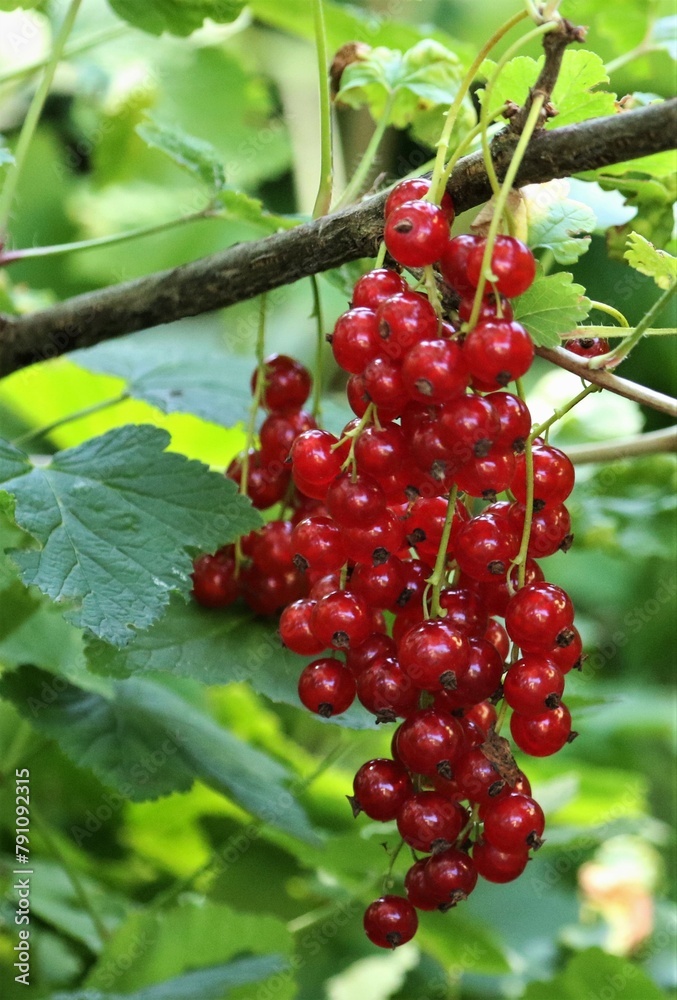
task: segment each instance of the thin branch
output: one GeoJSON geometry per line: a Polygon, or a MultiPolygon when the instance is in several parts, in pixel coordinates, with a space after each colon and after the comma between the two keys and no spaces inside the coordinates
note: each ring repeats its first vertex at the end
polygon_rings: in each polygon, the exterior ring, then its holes
{"type": "Polygon", "coordinates": [[[604,442],[567,447],[567,454],[575,464],[605,463],[610,461],[652,454],[677,452],[677,427],[671,427],[647,433],[604,442]]]}
{"type": "MultiPolygon", "coordinates": [[[[0,377],[34,363],[125,334],[227,306],[359,258],[376,254],[382,235],[385,191],[337,213],[257,241],[238,245],[191,263],[72,298],[27,316],[0,316],[0,377]]],[[[677,98],[666,102],[545,132],[531,140],[515,180],[516,185],[547,181],[672,148],[677,128],[677,98]]],[[[480,151],[457,162],[448,186],[458,213],[474,207],[491,197],[491,190],[480,151]]],[[[508,137],[498,139],[494,162],[499,177],[504,177],[514,152],[515,142],[508,137]]]]}
{"type": "Polygon", "coordinates": [[[544,65],[534,85],[530,89],[528,97],[523,107],[511,117],[510,127],[513,132],[520,133],[523,129],[534,101],[539,97],[543,98],[542,113],[543,121],[555,115],[556,111],[549,102],[559,75],[565,50],[571,43],[584,41],[587,29],[576,26],[566,19],[560,19],[557,28],[546,33],[543,38],[543,46],[545,57],[544,65]]]}
{"type": "Polygon", "coordinates": [[[562,348],[541,348],[535,349],[538,355],[560,367],[577,375],[587,381],[650,408],[666,414],[677,420],[677,400],[664,394],[619,377],[607,371],[589,369],[587,361],[562,348]]]}

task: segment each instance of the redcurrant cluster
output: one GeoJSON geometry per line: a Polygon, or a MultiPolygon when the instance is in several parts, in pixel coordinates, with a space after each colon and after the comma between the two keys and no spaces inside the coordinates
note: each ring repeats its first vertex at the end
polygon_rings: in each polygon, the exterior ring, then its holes
{"type": "MultiPolygon", "coordinates": [[[[487,244],[480,236],[449,237],[454,208],[446,195],[440,207],[425,199],[427,180],[398,184],[386,203],[385,245],[397,263],[411,269],[436,267],[458,307],[444,319],[429,297],[409,285],[396,268],[377,267],[356,281],[350,309],[339,318],[329,339],[336,362],[348,373],[347,397],[355,416],[338,437],[318,427],[301,408],[309,387],[290,359],[271,359],[263,399],[270,412],[260,432],[261,450],[249,454],[248,493],[261,508],[287,497],[291,520],[271,522],[244,542],[240,589],[257,612],[283,604],[279,634],[289,650],[314,659],[301,671],[298,696],[307,709],[327,718],[346,711],[357,698],[380,724],[400,721],[392,740],[392,757],[367,761],[355,775],[351,807],[377,821],[394,821],[415,859],[405,878],[406,897],[385,895],[367,907],[364,927],[372,943],[391,948],[410,940],[417,928],[416,910],[449,909],[468,896],[480,876],[492,882],[508,882],[522,873],[545,828],[543,813],[499,730],[509,708],[512,740],[523,753],[547,757],[575,737],[563,696],[565,674],[582,661],[572,603],[564,591],[547,581],[537,560],[569,547],[573,536],[565,502],[574,485],[574,466],[563,452],[532,435],[531,413],[523,400],[505,387],[528,371],[535,352],[529,333],[514,319],[510,299],[523,293],[535,278],[534,258],[523,242],[508,236],[497,236],[491,255],[491,280],[474,326],[469,326],[487,244]],[[283,362],[291,386],[277,392],[283,362]],[[265,476],[277,461],[273,486],[265,476]],[[265,600],[255,597],[264,580],[265,600]]],[[[199,560],[195,572],[195,597],[205,602],[199,560]]],[[[227,473],[237,480],[243,465],[235,463],[227,473]]],[[[208,565],[235,557],[216,555],[208,565]]]]}

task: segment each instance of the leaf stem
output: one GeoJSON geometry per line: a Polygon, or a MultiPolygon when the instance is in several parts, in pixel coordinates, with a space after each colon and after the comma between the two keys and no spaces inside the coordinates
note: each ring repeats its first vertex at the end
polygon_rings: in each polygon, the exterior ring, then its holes
{"type": "Polygon", "coordinates": [[[324,343],[324,324],[318,279],[316,275],[310,275],[313,299],[313,314],[316,319],[316,351],[313,392],[312,415],[318,421],[321,411],[322,375],[322,359],[324,343]]]}
{"type": "Polygon", "coordinates": [[[491,272],[491,265],[494,244],[509,193],[511,189],[532,134],[538,122],[544,100],[543,95],[539,95],[534,100],[523,130],[520,136],[500,190],[495,202],[494,211],[487,235],[485,249],[481,267],[480,279],[476,292],[472,310],[468,325],[470,331],[477,322],[488,276],[491,272]]]}
{"type": "MultiPolygon", "coordinates": [[[[625,337],[627,334],[625,328],[612,327],[608,326],[580,326],[570,331],[558,334],[563,341],[567,340],[590,337],[599,337],[608,339],[613,338],[625,337]]],[[[652,336],[675,336],[677,333],[677,327],[670,327],[666,328],[649,328],[644,330],[643,337],[652,336]]]]}
{"type": "Polygon", "coordinates": [[[572,409],[585,398],[592,393],[602,391],[601,387],[592,383],[586,387],[576,396],[563,406],[555,410],[551,416],[531,431],[529,438],[533,442],[535,438],[539,436],[572,409]]]}
{"type": "Polygon", "coordinates": [[[113,245],[134,239],[159,233],[185,224],[203,219],[218,217],[218,213],[211,204],[202,209],[168,221],[134,229],[119,233],[75,242],[48,246],[23,248],[0,253],[0,266],[4,266],[14,263],[36,258],[61,255],[72,252],[113,245]]]}
{"type": "Polygon", "coordinates": [[[76,869],[53,835],[46,820],[33,803],[31,809],[31,815],[43,839],[64,870],[70,882],[83,910],[87,912],[91,920],[102,948],[109,937],[109,932],[91,901],[76,869]]]}
{"type": "Polygon", "coordinates": [[[429,194],[429,199],[439,204],[444,193],[443,182],[445,167],[454,126],[463,101],[470,87],[474,80],[478,70],[488,53],[514,26],[527,17],[529,13],[525,10],[514,15],[503,24],[487,41],[478,52],[463,78],[447,113],[442,133],[437,144],[435,161],[429,194]]]}
{"type": "Polygon", "coordinates": [[[590,308],[603,312],[615,319],[622,328],[629,328],[630,325],[624,314],[614,307],[606,303],[594,300],[591,300],[590,308]]]}
{"type": "Polygon", "coordinates": [[[590,368],[594,370],[613,368],[628,356],[631,351],[642,338],[646,330],[667,305],[677,289],[677,280],[667,289],[663,293],[653,304],[631,333],[618,345],[612,350],[600,356],[590,359],[589,364],[590,368]]]}
{"type": "Polygon", "coordinates": [[[20,133],[13,162],[9,165],[0,196],[0,240],[6,232],[23,166],[56,70],[75,20],[82,0],[71,0],[62,24],[54,40],[49,58],[45,68],[43,77],[34,94],[20,133]]]}
{"type": "Polygon", "coordinates": [[[356,200],[362,189],[375,159],[381,142],[389,124],[389,118],[395,95],[392,91],[388,98],[380,120],[377,122],[373,133],[362,157],[348,185],[334,206],[335,211],[356,200]]]}
{"type": "Polygon", "coordinates": [[[320,148],[321,156],[319,184],[313,212],[313,219],[326,215],[330,210],[333,186],[332,127],[331,118],[331,103],[328,68],[326,30],[322,0],[314,0],[314,25],[318,72],[320,107],[320,127],[321,135],[320,148]]]}
{"type": "Polygon", "coordinates": [[[12,443],[18,447],[22,447],[30,440],[48,435],[53,431],[72,422],[82,419],[117,405],[130,398],[129,392],[125,391],[115,397],[98,402],[55,420],[48,424],[28,431],[16,438],[12,443]]]}

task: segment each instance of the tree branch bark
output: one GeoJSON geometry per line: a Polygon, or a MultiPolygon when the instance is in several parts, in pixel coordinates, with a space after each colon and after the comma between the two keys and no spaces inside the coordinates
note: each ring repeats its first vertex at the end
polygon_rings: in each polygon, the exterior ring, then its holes
{"type": "MultiPolygon", "coordinates": [[[[236,246],[187,264],[66,300],[52,307],[21,317],[0,315],[0,377],[40,361],[128,333],[224,307],[359,258],[375,254],[382,235],[384,191],[342,211],[260,240],[236,246]]],[[[677,98],[667,102],[541,133],[532,140],[518,172],[516,185],[541,182],[672,148],[677,130],[677,98]]],[[[480,153],[459,160],[448,185],[458,213],[478,205],[490,197],[491,190],[480,153]]],[[[497,175],[502,178],[513,153],[515,138],[506,131],[493,146],[497,175]]]]}
{"type": "Polygon", "coordinates": [[[567,456],[577,465],[583,464],[602,463],[653,454],[677,452],[677,428],[672,427],[646,433],[608,441],[567,447],[567,456]]]}

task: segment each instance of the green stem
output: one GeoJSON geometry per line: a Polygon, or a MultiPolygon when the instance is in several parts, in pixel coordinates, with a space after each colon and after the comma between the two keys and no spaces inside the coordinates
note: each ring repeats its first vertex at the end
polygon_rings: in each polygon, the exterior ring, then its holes
{"type": "Polygon", "coordinates": [[[642,338],[653,321],[667,305],[677,289],[677,280],[656,300],[649,310],[635,328],[633,332],[610,352],[594,358],[589,361],[589,367],[594,370],[612,368],[619,364],[631,351],[642,338]]]}
{"type": "MultiPolygon", "coordinates": [[[[525,483],[526,487],[525,504],[525,519],[519,553],[515,561],[518,567],[518,589],[525,585],[527,551],[530,538],[533,515],[534,486],[533,444],[531,435],[525,443],[525,483]]],[[[517,379],[516,384],[517,396],[526,402],[522,379],[517,379]]]]}
{"type": "Polygon", "coordinates": [[[53,431],[72,422],[82,419],[112,407],[129,399],[131,395],[125,391],[115,397],[95,403],[63,417],[59,418],[48,424],[26,432],[11,442],[18,447],[23,447],[27,441],[48,435],[53,431]]]}
{"type": "MultiPolygon", "coordinates": [[[[122,23],[105,28],[86,36],[70,45],[64,47],[62,54],[62,59],[67,59],[92,49],[99,45],[128,33],[131,29],[130,24],[122,23]]],[[[48,56],[0,75],[0,86],[28,76],[46,67],[50,61],[48,56]]]]}
{"type": "Polygon", "coordinates": [[[442,534],[439,545],[433,572],[427,582],[432,585],[432,599],[430,605],[430,616],[435,617],[441,617],[445,613],[439,602],[440,591],[443,583],[447,557],[449,540],[456,509],[456,504],[458,488],[455,483],[448,497],[448,505],[442,534]]]}
{"type": "MultiPolygon", "coordinates": [[[[606,326],[583,326],[577,327],[573,330],[559,334],[563,341],[581,338],[594,338],[599,337],[608,339],[613,338],[625,337],[627,334],[625,328],[612,327],[606,326]]],[[[677,327],[671,327],[667,328],[649,328],[644,330],[644,337],[651,336],[675,336],[677,333],[677,327]]]]}
{"type": "Polygon", "coordinates": [[[443,181],[451,137],[456,120],[463,101],[475,77],[480,66],[493,46],[508,32],[522,20],[528,16],[527,11],[520,11],[503,24],[488,40],[479,51],[465,75],[447,113],[442,133],[436,147],[436,155],[430,189],[428,197],[438,205],[444,192],[443,181]]]}
{"type": "Polygon", "coordinates": [[[16,192],[24,163],[59,61],[81,4],[82,0],[71,0],[63,22],[54,40],[51,52],[41,81],[34,94],[20,133],[13,162],[8,168],[0,196],[0,240],[6,232],[16,192]]]}
{"type": "Polygon", "coordinates": [[[390,93],[382,115],[376,124],[373,134],[350,182],[334,207],[334,212],[357,199],[362,189],[375,159],[380,144],[389,124],[390,111],[394,100],[394,93],[390,93]]]}
{"type": "Polygon", "coordinates": [[[47,822],[42,816],[40,811],[32,803],[31,808],[31,817],[48,847],[58,860],[65,872],[70,882],[83,910],[87,911],[103,949],[109,935],[108,931],[92,903],[76,870],[52,833],[47,822]]]}
{"type": "Polygon", "coordinates": [[[392,887],[393,883],[392,874],[395,863],[403,847],[405,842],[403,838],[401,838],[397,846],[391,855],[388,869],[383,879],[383,891],[386,892],[392,887]]]}
{"type": "Polygon", "coordinates": [[[485,130],[489,123],[501,116],[507,107],[504,103],[490,118],[486,125],[482,123],[478,123],[472,130],[465,135],[463,139],[455,149],[448,161],[444,169],[442,186],[443,190],[446,189],[447,184],[455,166],[458,161],[469,149],[478,136],[482,137],[485,130]]]}
{"type": "Polygon", "coordinates": [[[344,470],[349,468],[356,472],[356,466],[354,454],[356,441],[364,428],[372,419],[376,409],[374,403],[370,402],[365,411],[357,426],[342,437],[337,443],[332,446],[332,450],[338,448],[348,437],[351,441],[349,452],[341,467],[344,470]]]}
{"type": "Polygon", "coordinates": [[[321,410],[322,376],[322,359],[324,343],[324,322],[318,280],[316,275],[310,275],[313,299],[313,314],[316,319],[316,352],[313,393],[312,415],[317,421],[320,416],[321,410]]]}
{"type": "Polygon", "coordinates": [[[256,345],[257,372],[255,389],[252,400],[246,434],[245,446],[241,469],[240,493],[247,495],[249,472],[249,463],[250,451],[254,446],[256,431],[256,421],[265,389],[265,366],[264,362],[265,348],[266,294],[261,295],[256,345]]]}
{"type": "Polygon", "coordinates": [[[590,308],[603,312],[609,315],[617,321],[622,328],[629,328],[630,324],[624,315],[617,309],[609,304],[594,300],[591,300],[591,304],[590,308]]]}
{"type": "Polygon", "coordinates": [[[467,329],[472,330],[477,322],[486,284],[490,270],[494,244],[508,197],[521,163],[523,156],[539,118],[544,99],[540,94],[534,101],[531,108],[522,133],[519,139],[499,193],[495,200],[494,212],[487,235],[485,249],[481,267],[480,281],[477,288],[472,310],[467,329]]]}
{"type": "Polygon", "coordinates": [[[218,214],[210,203],[206,208],[165,222],[138,228],[115,234],[79,241],[42,247],[35,247],[12,250],[0,254],[0,267],[14,263],[36,258],[61,255],[76,251],[92,249],[124,242],[130,240],[162,232],[184,224],[212,217],[217,218],[218,214]]]}
{"type": "Polygon", "coordinates": [[[326,32],[322,0],[314,0],[314,23],[319,85],[321,144],[320,142],[321,157],[319,186],[313,211],[313,218],[324,216],[329,212],[331,202],[333,185],[332,135],[331,122],[331,101],[328,69],[326,32]]]}
{"type": "Polygon", "coordinates": [[[643,42],[628,52],[605,64],[604,69],[608,76],[636,58],[662,50],[660,45],[648,45],[643,42]]]}
{"type": "Polygon", "coordinates": [[[591,383],[576,396],[563,406],[555,410],[551,417],[546,420],[531,431],[530,440],[532,441],[539,436],[572,409],[587,396],[595,392],[602,391],[601,387],[591,383]]]}

